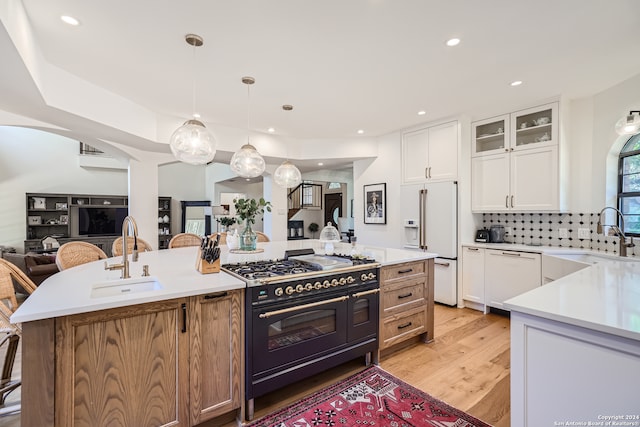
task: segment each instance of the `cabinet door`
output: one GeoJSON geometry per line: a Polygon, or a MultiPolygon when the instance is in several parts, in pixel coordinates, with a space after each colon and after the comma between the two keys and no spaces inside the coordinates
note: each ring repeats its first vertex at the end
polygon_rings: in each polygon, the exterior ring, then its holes
{"type": "Polygon", "coordinates": [[[239,408],[241,404],[241,357],[242,295],[241,291],[229,291],[194,297],[190,298],[189,309],[190,361],[190,401],[192,426],[239,408]]]}
{"type": "Polygon", "coordinates": [[[458,126],[457,122],[449,122],[428,129],[428,164],[427,177],[429,181],[442,180],[453,180],[457,178],[458,154],[458,126]]]}
{"type": "Polygon", "coordinates": [[[509,145],[508,138],[510,133],[509,128],[510,123],[508,114],[479,121],[472,123],[472,157],[479,156],[497,154],[505,151],[509,145]]]}
{"type": "Polygon", "coordinates": [[[183,315],[186,299],[179,299],[64,317],[56,319],[56,374],[55,389],[56,425],[96,427],[114,425],[148,427],[169,425],[176,426],[188,426],[188,336],[183,331],[183,315]]]}
{"type": "Polygon", "coordinates": [[[428,129],[421,129],[416,131],[404,133],[402,138],[402,143],[403,183],[415,183],[424,182],[427,178],[427,168],[429,132],[428,129]]]}
{"type": "Polygon", "coordinates": [[[462,283],[463,299],[469,301],[481,304],[485,303],[485,281],[484,276],[485,270],[484,266],[485,258],[485,252],[483,248],[469,247],[464,247],[462,257],[462,283]]]}
{"type": "Polygon", "coordinates": [[[536,254],[521,252],[493,250],[485,250],[485,300],[487,305],[503,309],[503,302],[508,299],[516,296],[540,286],[541,286],[541,258],[540,254],[536,254]]]}
{"type": "Polygon", "coordinates": [[[559,126],[558,102],[544,105],[515,112],[511,114],[511,126],[510,147],[515,151],[558,145],[559,141],[559,126]]]}
{"type": "Polygon", "coordinates": [[[548,146],[541,148],[511,152],[511,165],[510,169],[511,191],[509,206],[515,210],[526,211],[532,211],[559,210],[559,181],[558,146],[548,146]]]}
{"type": "Polygon", "coordinates": [[[472,158],[472,211],[479,211],[500,212],[509,210],[508,201],[510,192],[509,179],[509,160],[508,153],[497,154],[497,155],[478,157],[472,158]]]}

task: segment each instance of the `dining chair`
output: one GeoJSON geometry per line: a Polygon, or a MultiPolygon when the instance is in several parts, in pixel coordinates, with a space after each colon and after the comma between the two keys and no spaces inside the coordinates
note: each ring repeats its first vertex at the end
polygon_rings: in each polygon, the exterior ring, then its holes
{"type": "MultiPolygon", "coordinates": [[[[122,256],[122,237],[120,236],[113,241],[112,248],[112,256],[122,256]]],[[[136,239],[138,252],[144,252],[153,250],[153,248],[148,242],[138,236],[136,239]]],[[[134,244],[134,236],[127,236],[127,253],[130,254],[132,253],[134,244]]]]}
{"type": "Polygon", "coordinates": [[[63,244],[56,253],[56,263],[60,271],[93,261],[108,258],[104,251],[103,251],[97,246],[87,242],[79,241],[74,241],[63,244]]]}
{"type": "Polygon", "coordinates": [[[201,246],[202,238],[196,234],[190,233],[179,233],[172,237],[172,238],[169,242],[168,247],[169,249],[174,248],[194,246],[201,246]]]}
{"type": "Polygon", "coordinates": [[[256,241],[259,242],[268,242],[270,241],[269,237],[265,234],[261,232],[257,231],[255,231],[255,232],[257,236],[256,241]]]}
{"type": "Polygon", "coordinates": [[[20,411],[20,404],[13,404],[8,406],[4,406],[7,396],[21,385],[21,380],[12,380],[12,373],[18,349],[19,342],[22,331],[20,324],[11,324],[10,317],[18,307],[18,301],[14,285],[14,281],[29,294],[33,293],[37,287],[26,275],[22,270],[8,261],[0,258],[0,348],[6,344],[5,354],[0,379],[0,415],[18,412],[20,411]]]}

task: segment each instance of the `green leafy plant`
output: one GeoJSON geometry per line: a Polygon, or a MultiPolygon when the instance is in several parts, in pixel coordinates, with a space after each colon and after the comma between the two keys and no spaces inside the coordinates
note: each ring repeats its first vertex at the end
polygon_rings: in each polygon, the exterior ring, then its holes
{"type": "Polygon", "coordinates": [[[246,199],[242,198],[240,199],[234,199],[234,204],[237,216],[241,220],[251,224],[255,224],[255,218],[257,214],[263,214],[266,209],[270,213],[272,206],[270,202],[264,200],[264,198],[260,198],[259,200],[253,199],[246,199]]]}
{"type": "Polygon", "coordinates": [[[216,220],[216,221],[220,223],[223,226],[227,227],[231,226],[236,223],[236,219],[232,217],[222,217],[216,220]]]}
{"type": "Polygon", "coordinates": [[[319,229],[319,225],[316,223],[310,223],[308,227],[308,229],[312,234],[313,238],[315,238],[315,234],[319,229]]]}

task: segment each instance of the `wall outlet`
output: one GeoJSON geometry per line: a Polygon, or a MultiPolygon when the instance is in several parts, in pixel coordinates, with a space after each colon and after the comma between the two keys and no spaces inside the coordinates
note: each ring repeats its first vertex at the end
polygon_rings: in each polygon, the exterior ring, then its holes
{"type": "Polygon", "coordinates": [[[590,237],[590,230],[587,228],[579,228],[578,231],[578,238],[581,239],[589,239],[590,237]]]}
{"type": "Polygon", "coordinates": [[[561,238],[568,238],[568,230],[565,228],[558,228],[558,237],[561,238]]]}

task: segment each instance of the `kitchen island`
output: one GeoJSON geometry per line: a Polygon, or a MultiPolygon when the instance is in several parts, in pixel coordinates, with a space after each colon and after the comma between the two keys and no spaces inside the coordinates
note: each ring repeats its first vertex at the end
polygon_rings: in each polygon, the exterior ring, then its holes
{"type": "MultiPolygon", "coordinates": [[[[195,270],[197,247],[141,253],[139,261],[131,264],[131,281],[120,281],[118,272],[104,270],[104,261],[98,261],[60,272],[43,283],[14,314],[11,321],[23,323],[22,425],[38,427],[58,425],[171,425],[178,426],[197,425],[217,417],[237,416],[242,403],[242,345],[245,281],[225,273],[202,275],[195,270]],[[148,265],[150,277],[141,278],[144,265],[148,265]]],[[[316,240],[259,243],[260,253],[243,254],[231,253],[223,246],[222,264],[247,262],[283,258],[285,250],[311,248],[318,254],[324,253],[324,246],[316,240]]],[[[431,259],[437,255],[358,245],[360,255],[374,258],[382,267],[431,259]]],[[[335,244],[335,252],[349,254],[353,248],[347,244],[335,244]]],[[[106,260],[108,264],[119,262],[119,258],[106,260]]]]}
{"type": "Polygon", "coordinates": [[[590,266],[506,301],[504,306],[511,310],[511,424],[521,426],[598,425],[640,425],[640,409],[637,386],[640,382],[640,261],[619,260],[602,258],[590,266]]]}

